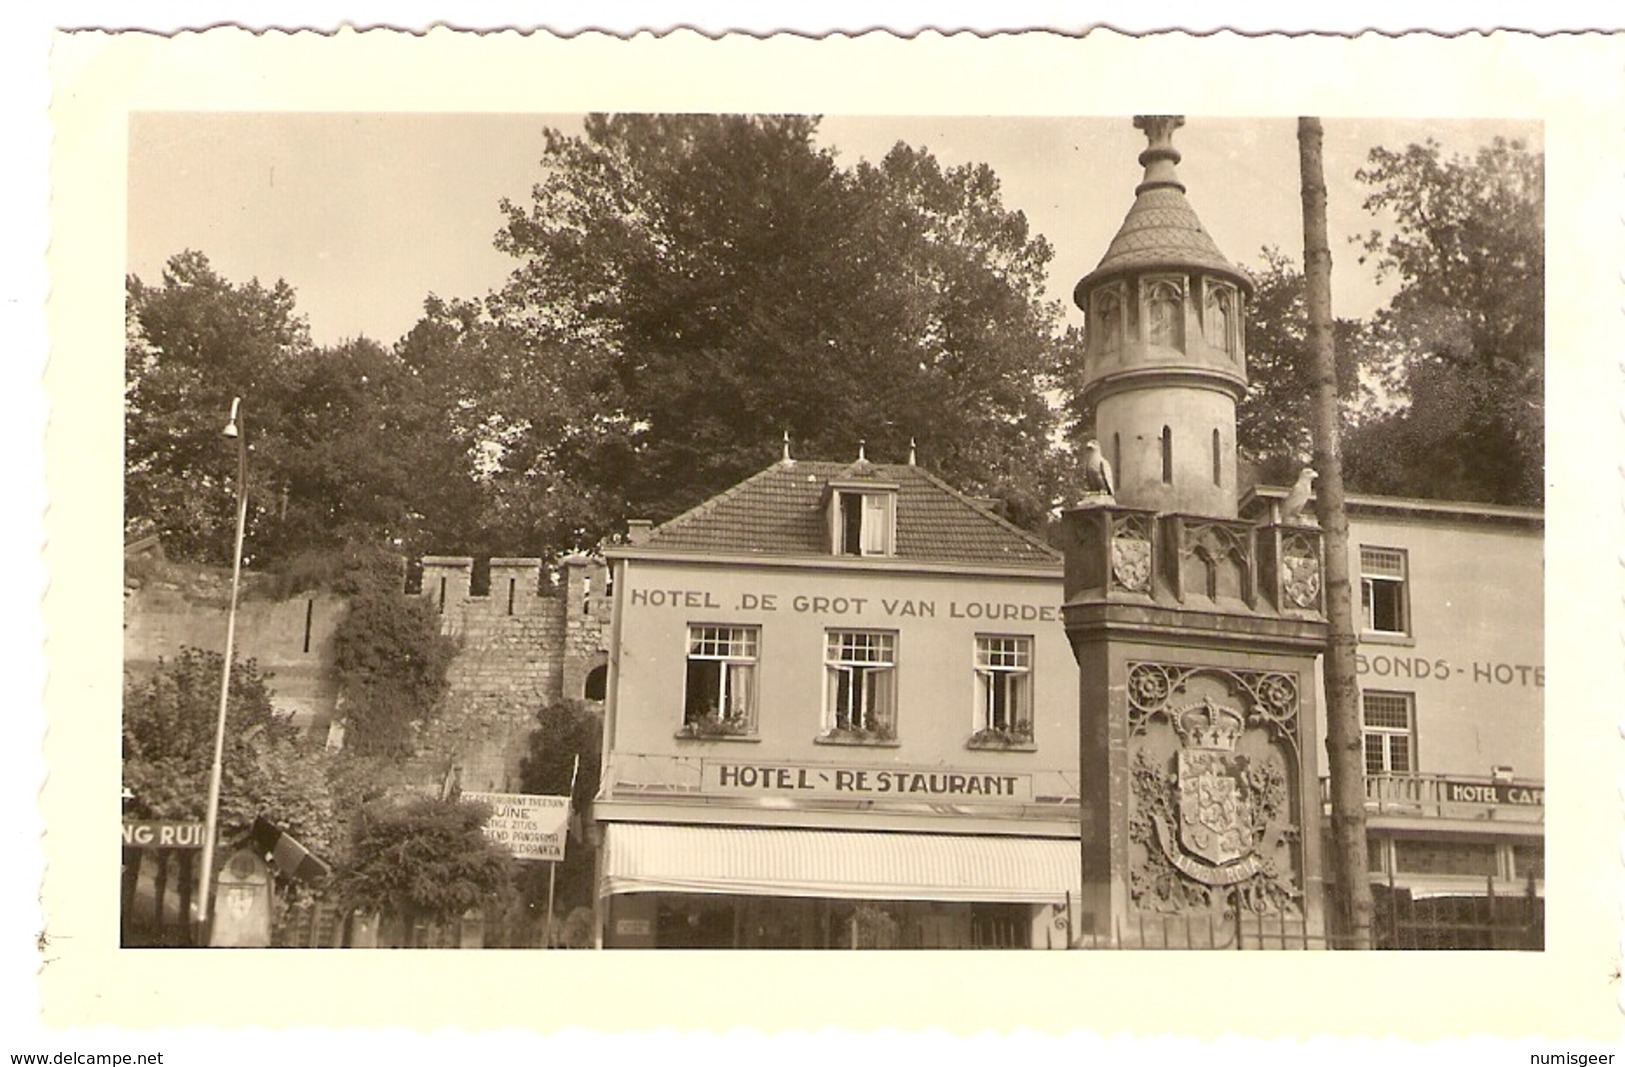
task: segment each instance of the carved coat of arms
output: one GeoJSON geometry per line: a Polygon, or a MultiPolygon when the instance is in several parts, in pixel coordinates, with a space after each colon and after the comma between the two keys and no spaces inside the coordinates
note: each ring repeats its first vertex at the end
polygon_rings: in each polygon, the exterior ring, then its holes
{"type": "Polygon", "coordinates": [[[1158,835],[1165,856],[1180,870],[1206,885],[1231,885],[1255,876],[1262,869],[1256,851],[1259,815],[1251,792],[1248,758],[1234,750],[1246,726],[1242,713],[1206,699],[1172,716],[1181,744],[1177,757],[1177,829],[1158,820],[1158,835]]]}
{"type": "Polygon", "coordinates": [[[1179,813],[1179,841],[1186,851],[1216,866],[1234,862],[1251,852],[1252,828],[1252,806],[1246,794],[1247,757],[1218,751],[1184,748],[1178,753],[1179,813]]]}
{"type": "Polygon", "coordinates": [[[1149,540],[1135,537],[1115,536],[1111,542],[1111,555],[1113,575],[1122,588],[1136,592],[1149,592],[1151,565],[1151,544],[1149,540]]]}
{"type": "Polygon", "coordinates": [[[1291,602],[1301,608],[1312,608],[1318,601],[1321,585],[1321,573],[1319,561],[1312,556],[1288,555],[1282,557],[1284,576],[1284,589],[1291,602]]]}

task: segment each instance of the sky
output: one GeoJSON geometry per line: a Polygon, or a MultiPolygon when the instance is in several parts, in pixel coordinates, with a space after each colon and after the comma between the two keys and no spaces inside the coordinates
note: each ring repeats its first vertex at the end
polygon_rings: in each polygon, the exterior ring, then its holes
{"type": "MultiPolygon", "coordinates": [[[[144,112],[131,116],[129,142],[127,271],[157,285],[166,259],[187,248],[202,251],[227,280],[288,281],[319,345],[361,335],[392,344],[417,322],[426,296],[475,298],[499,286],[517,262],[494,248],[502,197],[528,204],[530,189],[540,178],[544,127],[580,131],[580,116],[512,114],[144,112]]],[[[879,158],[898,140],[930,149],[944,165],[986,161],[1000,178],[1004,207],[1021,211],[1054,248],[1047,287],[1073,324],[1083,320],[1069,298],[1074,283],[1097,264],[1132,202],[1144,137],[1126,117],[823,117],[818,136],[844,166],[879,158]]],[[[1302,259],[1296,120],[1289,118],[1243,119],[1190,116],[1175,137],[1188,197],[1222,252],[1237,265],[1254,269],[1267,245],[1302,259]]],[[[1374,145],[1396,148],[1431,137],[1452,153],[1469,155],[1498,134],[1541,145],[1541,125],[1528,121],[1326,120],[1325,156],[1336,315],[1364,318],[1389,296],[1349,240],[1377,224],[1361,207],[1366,191],[1353,177],[1374,145]]]]}

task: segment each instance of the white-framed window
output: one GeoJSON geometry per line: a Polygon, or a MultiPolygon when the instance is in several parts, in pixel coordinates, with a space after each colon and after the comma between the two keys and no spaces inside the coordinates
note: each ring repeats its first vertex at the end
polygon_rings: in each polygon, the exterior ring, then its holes
{"type": "Polygon", "coordinates": [[[976,635],[974,664],[975,708],[973,726],[977,735],[992,734],[1008,741],[1031,741],[1033,734],[1032,705],[1032,639],[1028,636],[996,635],[976,635]]]}
{"type": "Polygon", "coordinates": [[[1362,725],[1365,770],[1368,776],[1415,773],[1414,694],[1400,692],[1363,691],[1361,695],[1362,725]]]}
{"type": "Polygon", "coordinates": [[[889,556],[894,552],[894,512],[895,494],[892,490],[870,491],[843,488],[835,490],[832,517],[834,550],[836,555],[889,556]]]}
{"type": "Polygon", "coordinates": [[[826,668],[826,732],[888,740],[896,737],[895,695],[896,689],[896,634],[888,631],[832,630],[826,632],[825,664],[826,668]]]}
{"type": "Polygon", "coordinates": [[[1407,587],[1407,560],[1405,550],[1361,545],[1360,553],[1362,628],[1366,633],[1400,636],[1410,636],[1407,587]]]}
{"type": "Polygon", "coordinates": [[[756,733],[756,679],[759,651],[759,630],[755,627],[711,625],[689,626],[684,696],[683,730],[694,735],[744,735],[756,733]]]}

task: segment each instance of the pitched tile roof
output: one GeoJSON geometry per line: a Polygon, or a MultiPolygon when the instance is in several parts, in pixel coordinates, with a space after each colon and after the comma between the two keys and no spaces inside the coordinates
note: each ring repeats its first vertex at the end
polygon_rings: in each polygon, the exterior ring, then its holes
{"type": "Polygon", "coordinates": [[[806,461],[779,462],[653,530],[640,549],[732,555],[830,557],[827,488],[832,481],[845,485],[866,482],[897,487],[894,559],[918,562],[1057,567],[1064,557],[1037,537],[1026,533],[917,466],[806,461]]]}

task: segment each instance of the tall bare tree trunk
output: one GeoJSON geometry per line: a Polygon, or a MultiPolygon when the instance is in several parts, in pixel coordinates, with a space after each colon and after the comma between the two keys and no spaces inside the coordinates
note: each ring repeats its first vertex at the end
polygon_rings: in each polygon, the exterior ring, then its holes
{"type": "Polygon", "coordinates": [[[1362,725],[1355,671],[1356,635],[1353,621],[1349,558],[1349,542],[1343,478],[1330,288],[1331,258],[1327,237],[1326,192],[1322,156],[1323,129],[1317,117],[1299,119],[1298,131],[1303,212],[1306,295],[1311,346],[1314,356],[1314,465],[1317,472],[1316,511],[1324,534],[1326,603],[1329,631],[1324,673],[1327,705],[1326,746],[1330,779],[1336,880],[1353,948],[1370,949],[1372,901],[1368,870],[1362,725]]]}

